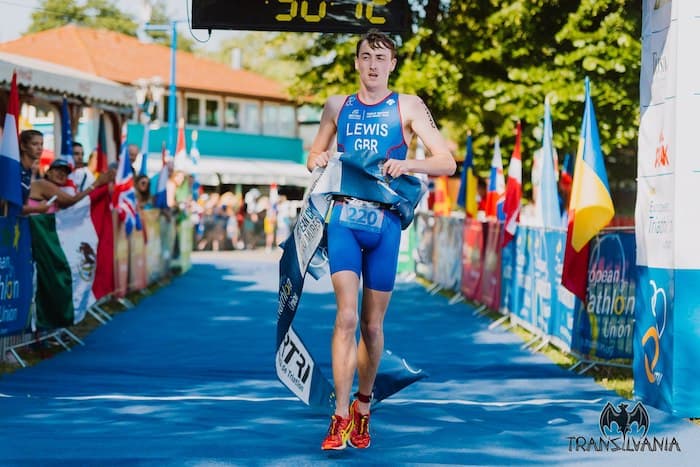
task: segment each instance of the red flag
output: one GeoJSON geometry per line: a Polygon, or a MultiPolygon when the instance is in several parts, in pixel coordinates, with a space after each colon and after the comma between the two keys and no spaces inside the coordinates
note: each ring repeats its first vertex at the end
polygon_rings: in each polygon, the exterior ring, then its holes
{"type": "Polygon", "coordinates": [[[507,245],[514,237],[519,219],[522,191],[521,134],[521,124],[518,120],[516,128],[516,139],[508,170],[508,178],[506,186],[504,209],[505,216],[504,229],[503,246],[507,245]]]}
{"type": "Polygon", "coordinates": [[[92,287],[93,295],[98,299],[113,292],[114,288],[114,240],[112,214],[110,203],[109,185],[103,185],[90,192],[90,209],[92,222],[99,239],[96,255],[96,263],[95,278],[92,287]]]}

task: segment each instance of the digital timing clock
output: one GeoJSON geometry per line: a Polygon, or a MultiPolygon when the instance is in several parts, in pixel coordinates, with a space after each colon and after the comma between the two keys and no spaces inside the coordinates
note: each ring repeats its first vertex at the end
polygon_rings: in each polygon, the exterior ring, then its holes
{"type": "Polygon", "coordinates": [[[372,28],[376,28],[383,32],[396,33],[410,31],[411,15],[407,0],[278,0],[192,0],[192,27],[196,29],[222,29],[278,31],[363,33],[372,28]]]}

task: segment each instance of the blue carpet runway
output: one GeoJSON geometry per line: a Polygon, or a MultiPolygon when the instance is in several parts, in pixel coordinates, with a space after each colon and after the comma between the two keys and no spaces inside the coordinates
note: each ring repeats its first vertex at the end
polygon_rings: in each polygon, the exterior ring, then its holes
{"type": "MultiPolygon", "coordinates": [[[[0,465],[143,465],[147,466],[310,465],[341,463],[359,465],[566,465],[696,465],[700,447],[700,428],[649,407],[650,437],[676,439],[682,452],[587,452],[570,450],[568,437],[599,438],[599,415],[607,400],[617,404],[620,398],[597,385],[589,378],[572,374],[554,365],[545,357],[520,350],[521,339],[505,330],[488,330],[489,319],[474,317],[466,304],[449,305],[444,297],[428,295],[419,284],[398,284],[385,324],[386,346],[430,374],[376,407],[372,420],[373,441],[371,449],[323,453],[319,447],[328,425],[328,415],[311,410],[300,402],[277,381],[274,366],[277,297],[277,263],[260,255],[197,255],[191,272],[89,334],[83,346],[0,378],[0,465]]],[[[327,277],[318,282],[308,280],[295,325],[326,375],[330,376],[330,338],[334,315],[334,300],[327,277]]]]}

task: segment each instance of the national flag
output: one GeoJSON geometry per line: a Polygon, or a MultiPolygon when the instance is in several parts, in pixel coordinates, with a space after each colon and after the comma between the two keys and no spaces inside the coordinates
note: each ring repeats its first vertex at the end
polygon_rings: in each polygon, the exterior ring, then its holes
{"type": "Polygon", "coordinates": [[[156,191],[154,197],[154,207],[162,209],[168,209],[167,190],[167,182],[169,178],[169,173],[165,143],[163,141],[162,150],[162,166],[158,176],[156,191]]]}
{"type": "Polygon", "coordinates": [[[556,158],[553,143],[553,134],[549,99],[545,98],[544,128],[542,142],[542,148],[540,156],[541,166],[541,176],[539,194],[537,201],[540,211],[543,224],[545,228],[558,228],[562,227],[561,214],[555,168],[554,162],[556,158]]]}
{"type": "Polygon", "coordinates": [[[495,218],[499,220],[505,220],[504,206],[505,198],[505,180],[503,171],[502,158],[500,147],[500,142],[498,136],[496,136],[494,146],[494,151],[491,165],[489,183],[486,199],[486,208],[485,213],[487,218],[495,218]]]}
{"type": "Polygon", "coordinates": [[[515,144],[509,165],[504,206],[504,212],[505,216],[503,246],[507,245],[514,237],[519,219],[521,206],[522,186],[522,169],[521,146],[521,138],[522,134],[520,121],[518,121],[516,127],[516,133],[515,144]]]}
{"type": "Polygon", "coordinates": [[[22,207],[23,202],[22,197],[19,143],[17,124],[19,118],[20,106],[16,72],[13,72],[7,108],[0,147],[0,198],[14,204],[16,208],[22,207]]]}
{"type": "Polygon", "coordinates": [[[197,130],[193,130],[191,134],[191,147],[189,155],[192,163],[192,173],[193,177],[192,196],[194,201],[198,200],[200,195],[200,191],[201,185],[198,180],[197,175],[198,170],[197,169],[200,159],[200,153],[197,146],[198,134],[197,130]]]}
{"type": "Polygon", "coordinates": [[[270,186],[269,203],[271,214],[276,217],[278,210],[279,196],[278,189],[278,185],[273,182],[270,186]]]}
{"type": "Polygon", "coordinates": [[[473,145],[471,132],[469,130],[466,141],[466,151],[465,158],[462,169],[460,185],[457,202],[459,206],[465,209],[468,218],[476,218],[478,210],[477,195],[477,180],[473,170],[473,145]]]}
{"type": "Polygon", "coordinates": [[[113,208],[117,210],[119,221],[124,222],[126,234],[129,235],[134,228],[141,231],[142,227],[140,217],[138,212],[135,192],[134,187],[133,170],[129,162],[127,147],[125,138],[123,138],[122,149],[116,176],[112,201],[113,208]]]}
{"type": "Polygon", "coordinates": [[[590,240],[611,221],[614,215],[614,210],[601,148],[596,117],[590,94],[590,83],[587,77],[585,83],[585,102],[584,113],[574,171],[572,190],[568,213],[568,226],[562,278],[563,285],[583,301],[586,297],[587,275],[590,240]]]}
{"type": "Polygon", "coordinates": [[[185,170],[189,156],[187,154],[185,136],[185,128],[184,119],[180,118],[178,125],[178,133],[177,140],[176,149],[174,157],[174,168],[177,170],[185,170]]]}
{"type": "Polygon", "coordinates": [[[141,148],[141,163],[139,173],[139,175],[147,175],[147,167],[149,147],[149,139],[150,127],[148,123],[144,123],[143,128],[143,134],[141,148]]]}
{"type": "Polygon", "coordinates": [[[61,127],[61,141],[59,158],[65,160],[73,167],[74,163],[73,156],[73,146],[72,127],[69,109],[66,97],[63,96],[61,108],[61,117],[60,121],[61,127]]]}
{"type": "Polygon", "coordinates": [[[96,152],[96,163],[95,170],[99,173],[103,173],[107,171],[108,167],[108,161],[106,152],[107,148],[107,143],[105,127],[104,122],[104,116],[100,114],[99,119],[98,128],[98,134],[96,152]]]}
{"type": "Polygon", "coordinates": [[[573,160],[568,152],[565,156],[564,161],[561,167],[560,177],[559,180],[562,185],[570,187],[573,181],[573,160]]]}
{"type": "Polygon", "coordinates": [[[44,214],[29,216],[31,231],[33,257],[36,264],[37,289],[35,297],[38,326],[46,329],[75,325],[83,319],[88,308],[97,300],[114,291],[114,269],[113,260],[114,244],[109,189],[106,184],[90,192],[89,196],[69,208],[63,209],[54,214],[44,214]]]}

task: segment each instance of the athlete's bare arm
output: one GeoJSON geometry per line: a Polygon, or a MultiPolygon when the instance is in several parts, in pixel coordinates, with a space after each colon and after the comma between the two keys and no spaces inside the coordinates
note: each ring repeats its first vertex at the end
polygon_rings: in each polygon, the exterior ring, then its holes
{"type": "Polygon", "coordinates": [[[452,175],[456,169],[456,163],[443,136],[439,131],[430,111],[425,103],[418,96],[401,94],[400,100],[401,115],[405,125],[409,131],[404,133],[410,138],[414,132],[420,138],[431,156],[424,160],[402,160],[390,159],[384,165],[384,172],[394,177],[410,172],[423,173],[434,176],[445,175],[452,175]]]}
{"type": "Polygon", "coordinates": [[[313,142],[307,160],[307,168],[311,171],[317,167],[325,167],[331,156],[329,152],[333,144],[337,131],[337,118],[341,107],[345,101],[346,96],[340,95],[333,95],[328,98],[324,106],[321,118],[319,129],[313,142]]]}

